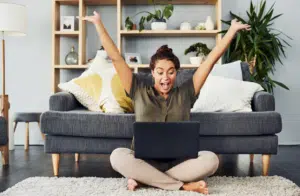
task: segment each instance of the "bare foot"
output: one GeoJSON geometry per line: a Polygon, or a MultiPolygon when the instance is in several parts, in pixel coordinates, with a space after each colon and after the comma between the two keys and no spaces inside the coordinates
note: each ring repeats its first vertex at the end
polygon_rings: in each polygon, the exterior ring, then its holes
{"type": "Polygon", "coordinates": [[[201,180],[202,181],[187,183],[182,186],[182,187],[184,190],[197,192],[207,195],[208,193],[207,183],[205,181],[201,180]]]}
{"type": "Polygon", "coordinates": [[[133,179],[128,179],[127,186],[128,190],[135,191],[135,190],[138,186],[138,183],[133,179]]]}

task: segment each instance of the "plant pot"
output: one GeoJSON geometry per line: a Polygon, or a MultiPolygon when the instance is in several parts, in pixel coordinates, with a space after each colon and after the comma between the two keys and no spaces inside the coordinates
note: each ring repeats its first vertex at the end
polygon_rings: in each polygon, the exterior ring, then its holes
{"type": "Polygon", "coordinates": [[[202,63],[203,57],[204,56],[199,56],[195,57],[190,57],[190,61],[192,65],[200,65],[202,63]]]}
{"type": "Polygon", "coordinates": [[[137,30],[137,25],[135,24],[133,24],[132,30],[137,30]]]}
{"type": "Polygon", "coordinates": [[[154,30],[166,30],[167,28],[167,23],[165,22],[152,22],[151,25],[151,29],[154,30]]]}

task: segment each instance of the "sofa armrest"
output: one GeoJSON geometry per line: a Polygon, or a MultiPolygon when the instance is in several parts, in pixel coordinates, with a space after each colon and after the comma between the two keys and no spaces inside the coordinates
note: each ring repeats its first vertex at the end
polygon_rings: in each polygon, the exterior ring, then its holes
{"type": "Polygon", "coordinates": [[[52,95],[51,96],[49,102],[49,109],[55,111],[69,111],[74,109],[80,106],[79,102],[76,99],[73,94],[66,92],[59,92],[52,95]]]}
{"type": "Polygon", "coordinates": [[[7,122],[5,118],[1,116],[0,117],[0,146],[5,145],[8,143],[8,135],[7,126],[7,122]]]}
{"type": "Polygon", "coordinates": [[[263,91],[259,91],[254,94],[251,105],[252,105],[252,110],[255,111],[275,111],[275,100],[273,95],[267,92],[263,91]]]}

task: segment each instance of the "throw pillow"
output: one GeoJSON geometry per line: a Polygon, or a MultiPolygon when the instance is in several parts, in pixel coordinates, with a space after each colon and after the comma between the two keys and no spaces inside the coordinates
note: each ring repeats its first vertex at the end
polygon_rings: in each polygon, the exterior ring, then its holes
{"type": "Polygon", "coordinates": [[[241,61],[236,61],[234,62],[233,62],[225,64],[215,64],[211,72],[210,71],[210,75],[215,76],[222,76],[228,78],[239,80],[243,80],[243,76],[241,66],[241,61]]]}
{"type": "Polygon", "coordinates": [[[259,84],[251,82],[237,80],[223,77],[219,76],[215,76],[209,75],[207,79],[200,92],[199,96],[190,112],[248,112],[252,111],[251,105],[251,101],[255,92],[264,90],[259,84]]]}
{"type": "Polygon", "coordinates": [[[101,57],[97,56],[95,60],[91,63],[90,67],[77,78],[75,78],[68,82],[59,84],[58,87],[63,90],[73,94],[80,103],[88,109],[92,111],[102,111],[108,113],[125,113],[129,112],[131,113],[134,111],[132,101],[128,96],[127,98],[125,91],[117,74],[112,64],[107,62],[106,60],[101,57]]]}

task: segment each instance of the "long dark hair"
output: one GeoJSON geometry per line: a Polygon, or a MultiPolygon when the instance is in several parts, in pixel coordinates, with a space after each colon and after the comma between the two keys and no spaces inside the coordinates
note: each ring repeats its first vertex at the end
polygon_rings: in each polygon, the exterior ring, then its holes
{"type": "Polygon", "coordinates": [[[150,65],[151,70],[154,70],[156,65],[156,62],[159,60],[167,60],[171,61],[175,65],[175,69],[178,70],[180,67],[180,62],[177,56],[175,55],[174,54],[172,49],[167,46],[169,45],[162,45],[151,58],[150,65]]]}

